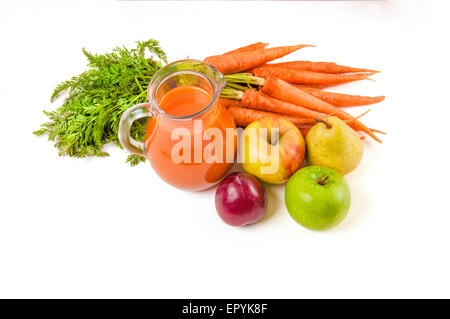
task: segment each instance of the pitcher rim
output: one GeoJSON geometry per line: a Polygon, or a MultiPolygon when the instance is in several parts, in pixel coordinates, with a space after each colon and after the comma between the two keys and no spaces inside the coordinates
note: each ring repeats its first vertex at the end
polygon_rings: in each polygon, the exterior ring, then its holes
{"type": "Polygon", "coordinates": [[[222,90],[225,86],[226,82],[224,77],[222,73],[215,67],[211,65],[200,60],[194,59],[185,59],[172,62],[164,66],[155,73],[152,77],[148,85],[147,90],[147,97],[151,110],[149,111],[157,111],[158,115],[174,120],[191,120],[208,111],[212,106],[216,105],[218,99],[222,90]],[[162,80],[155,88],[151,90],[154,86],[153,82],[161,72],[163,72],[165,68],[172,65],[177,64],[183,63],[184,62],[197,62],[205,65],[211,68],[215,72],[216,72],[221,76],[222,80],[216,86],[209,77],[197,71],[183,70],[174,73],[183,72],[183,73],[187,72],[194,73],[199,75],[206,79],[213,89],[213,93],[210,101],[207,106],[195,113],[181,116],[177,115],[173,115],[164,111],[156,100],[156,96],[151,96],[156,94],[160,86],[163,82],[162,80]]]}

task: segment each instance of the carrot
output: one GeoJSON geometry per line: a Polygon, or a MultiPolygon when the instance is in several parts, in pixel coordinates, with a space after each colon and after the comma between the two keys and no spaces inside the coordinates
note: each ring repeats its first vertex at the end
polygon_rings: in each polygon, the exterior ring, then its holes
{"type": "MultiPolygon", "coordinates": [[[[298,130],[299,129],[303,136],[305,138],[311,128],[311,126],[299,125],[297,125],[298,130]]],[[[363,140],[367,137],[365,136],[360,136],[360,139],[363,140]]]]}
{"type": "Polygon", "coordinates": [[[343,107],[350,106],[356,106],[367,105],[377,103],[383,101],[385,98],[385,96],[378,96],[374,97],[355,95],[351,95],[339,93],[328,92],[320,89],[304,87],[300,87],[300,89],[304,90],[308,93],[314,96],[335,106],[343,107]]]}
{"type": "Polygon", "coordinates": [[[204,62],[208,63],[216,67],[221,72],[224,74],[236,73],[254,68],[268,62],[284,56],[302,48],[307,47],[311,47],[314,45],[296,45],[294,46],[289,46],[279,47],[249,51],[238,52],[222,55],[212,56],[205,58],[204,62]]]}
{"type": "Polygon", "coordinates": [[[317,120],[314,120],[314,124],[306,124],[308,125],[302,124],[296,126],[299,128],[308,129],[308,130],[312,128],[316,123],[317,125],[317,120]]]}
{"type": "Polygon", "coordinates": [[[356,130],[361,130],[377,141],[381,143],[381,142],[370,129],[349,114],[342,110],[305,92],[301,89],[295,87],[279,79],[267,78],[262,89],[263,92],[273,97],[284,101],[290,103],[298,105],[304,108],[307,108],[313,111],[328,114],[334,113],[333,115],[343,120],[352,120],[347,124],[356,130]]]}
{"type": "Polygon", "coordinates": [[[219,104],[226,108],[229,108],[231,106],[240,106],[240,101],[235,99],[223,98],[219,98],[219,104]]]}
{"type": "Polygon", "coordinates": [[[319,118],[324,118],[325,116],[318,112],[310,110],[306,108],[283,101],[267,95],[259,91],[252,89],[248,89],[243,93],[241,101],[242,106],[260,110],[265,111],[288,115],[301,117],[306,118],[314,119],[319,118]]]}
{"type": "MultiPolygon", "coordinates": [[[[360,115],[356,117],[355,116],[353,120],[346,120],[346,123],[350,125],[351,122],[355,122],[354,121],[359,119],[365,115],[371,110],[369,109],[360,115]]],[[[386,132],[375,129],[370,128],[371,131],[375,133],[379,133],[385,135],[386,135],[386,132]]]]}
{"type": "Polygon", "coordinates": [[[239,48],[225,53],[223,55],[231,54],[233,53],[240,52],[251,51],[260,49],[264,49],[268,44],[269,43],[258,42],[256,43],[255,43],[245,46],[239,48]]]}
{"type": "MultiPolygon", "coordinates": [[[[349,121],[349,122],[353,121],[358,120],[371,111],[370,110],[369,108],[368,110],[367,110],[360,115],[359,115],[355,117],[354,118],[354,119],[349,121]]],[[[371,130],[373,131],[372,128],[371,130]]]]}
{"type": "MultiPolygon", "coordinates": [[[[307,134],[311,128],[312,127],[306,127],[303,125],[297,125],[297,127],[300,131],[302,133],[303,137],[306,137],[307,134]]],[[[365,136],[360,136],[360,139],[363,140],[367,137],[365,136]]]]}
{"type": "Polygon", "coordinates": [[[372,129],[371,127],[371,131],[377,133],[381,134],[386,135],[386,132],[375,129],[372,129]]]}
{"type": "Polygon", "coordinates": [[[305,138],[310,129],[311,128],[306,128],[297,126],[297,127],[300,131],[304,138],[305,138]]]}
{"type": "Polygon", "coordinates": [[[266,66],[282,67],[291,69],[308,71],[334,74],[349,73],[357,73],[364,72],[375,73],[379,73],[379,71],[368,69],[359,68],[355,68],[347,66],[339,65],[333,62],[323,62],[301,61],[293,61],[291,62],[285,62],[270,64],[266,64],[266,66]]]}
{"type": "Polygon", "coordinates": [[[318,84],[322,85],[324,84],[328,85],[332,84],[334,85],[360,80],[366,79],[374,73],[348,74],[331,74],[289,69],[290,68],[274,67],[269,67],[263,66],[251,70],[252,74],[256,76],[265,78],[270,77],[274,77],[278,78],[287,82],[298,84],[318,84]]]}
{"type": "Polygon", "coordinates": [[[309,88],[322,89],[331,87],[342,84],[343,83],[331,84],[299,84],[288,82],[289,83],[294,86],[300,88],[309,88]]]}
{"type": "Polygon", "coordinates": [[[291,116],[277,114],[270,112],[263,111],[249,108],[236,106],[230,106],[228,110],[232,116],[235,122],[236,126],[245,127],[254,121],[269,116],[273,116],[285,119],[291,122],[295,125],[310,124],[314,123],[314,119],[309,119],[291,116]]]}

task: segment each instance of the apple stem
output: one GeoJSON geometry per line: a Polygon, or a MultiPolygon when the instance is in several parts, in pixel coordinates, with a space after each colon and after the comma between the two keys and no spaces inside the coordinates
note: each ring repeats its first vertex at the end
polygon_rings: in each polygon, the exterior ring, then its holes
{"type": "Polygon", "coordinates": [[[320,122],[325,124],[329,130],[332,126],[324,119],[318,118],[317,118],[315,120],[316,123],[320,122]]]}
{"type": "Polygon", "coordinates": [[[326,184],[326,183],[329,178],[329,176],[327,176],[323,178],[317,182],[318,184],[322,185],[322,186],[326,184]]]}

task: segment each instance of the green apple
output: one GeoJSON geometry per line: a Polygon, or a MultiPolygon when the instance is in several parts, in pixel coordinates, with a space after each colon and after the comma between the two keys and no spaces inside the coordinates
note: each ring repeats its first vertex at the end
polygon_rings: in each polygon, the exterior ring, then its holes
{"type": "Polygon", "coordinates": [[[285,204],[288,211],[292,218],[304,227],[314,230],[324,230],[338,225],[347,215],[351,201],[351,194],[347,182],[339,173],[332,169],[320,166],[310,166],[297,171],[289,180],[286,186],[285,193],[285,204]]]}
{"type": "Polygon", "coordinates": [[[305,141],[300,131],[295,125],[288,121],[279,117],[273,116],[269,116],[264,118],[257,120],[248,125],[242,133],[240,141],[240,158],[243,168],[249,173],[256,176],[263,181],[273,184],[281,184],[286,182],[292,174],[299,169],[303,161],[305,153],[305,141]]]}

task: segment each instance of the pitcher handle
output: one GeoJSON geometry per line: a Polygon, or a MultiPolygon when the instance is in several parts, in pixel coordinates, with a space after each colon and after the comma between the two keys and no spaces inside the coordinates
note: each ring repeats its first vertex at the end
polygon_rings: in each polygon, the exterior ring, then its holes
{"type": "Polygon", "coordinates": [[[141,103],[131,107],[125,111],[122,115],[119,123],[118,134],[119,139],[120,143],[125,149],[134,154],[142,156],[146,156],[145,151],[145,143],[137,141],[130,136],[130,130],[133,122],[139,119],[146,117],[153,117],[152,113],[149,109],[149,103],[141,103]]]}

